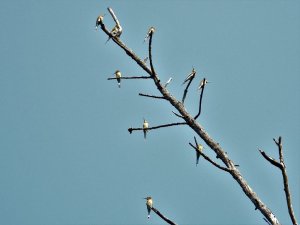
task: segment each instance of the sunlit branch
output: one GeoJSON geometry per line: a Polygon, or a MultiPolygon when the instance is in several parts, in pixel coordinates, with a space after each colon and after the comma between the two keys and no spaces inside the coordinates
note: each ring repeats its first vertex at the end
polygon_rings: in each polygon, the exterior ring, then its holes
{"type": "Polygon", "coordinates": [[[284,161],[282,145],[282,138],[280,137],[279,136],[278,141],[275,138],[273,139],[278,148],[279,156],[279,162],[267,155],[264,151],[260,150],[259,150],[263,157],[273,165],[281,170],[283,179],[284,189],[288,210],[291,220],[294,225],[297,225],[296,217],[295,217],[292,205],[291,195],[290,193],[288,179],[286,168],[284,161]]]}

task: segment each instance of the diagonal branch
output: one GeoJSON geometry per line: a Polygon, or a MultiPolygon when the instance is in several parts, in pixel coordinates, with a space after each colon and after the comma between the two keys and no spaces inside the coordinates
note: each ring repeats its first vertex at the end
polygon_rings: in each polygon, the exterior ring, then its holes
{"type": "MultiPolygon", "coordinates": [[[[152,130],[162,128],[173,126],[186,125],[188,124],[185,122],[179,122],[177,123],[173,123],[161,125],[147,128],[147,130],[152,130]]],[[[134,131],[145,130],[142,128],[129,128],[128,130],[130,134],[134,131]]]]}
{"type": "Polygon", "coordinates": [[[158,99],[162,99],[167,100],[162,96],[157,96],[151,95],[140,93],[139,92],[139,96],[141,96],[153,98],[158,99]]]}
{"type": "MultiPolygon", "coordinates": [[[[253,190],[247,182],[240,172],[235,166],[232,160],[227,155],[225,150],[220,146],[218,142],[211,138],[202,126],[188,113],[183,104],[174,97],[169,92],[159,81],[155,73],[154,76],[154,82],[157,88],[160,92],[169,102],[183,117],[187,125],[199,135],[203,140],[216,154],[223,162],[226,166],[226,167],[231,169],[230,173],[235,181],[239,184],[244,193],[254,205],[265,217],[271,224],[275,225],[279,225],[280,223],[276,217],[272,212],[253,190]]],[[[145,71],[151,76],[153,76],[152,70],[148,68],[148,66],[130,49],[117,37],[112,37],[112,39],[118,46],[124,50],[127,55],[131,58],[145,71]]],[[[111,36],[109,32],[105,27],[102,20],[100,21],[101,29],[109,36],[111,36]]],[[[129,128],[128,131],[130,132],[132,128],[129,128]]],[[[150,39],[151,41],[152,37],[150,34],[150,39]]]]}
{"type": "Polygon", "coordinates": [[[152,73],[152,76],[156,76],[156,73],[153,65],[152,54],[152,42],[153,32],[150,32],[149,35],[149,46],[148,44],[149,52],[149,57],[150,65],[152,73]]]}
{"type": "Polygon", "coordinates": [[[156,208],[152,207],[151,209],[161,218],[169,224],[173,225],[177,225],[177,224],[169,219],[165,216],[158,210],[156,208]]]}
{"type": "MultiPolygon", "coordinates": [[[[121,77],[117,79],[151,79],[151,77],[149,76],[132,76],[130,77],[121,77]]],[[[118,78],[115,77],[109,77],[111,78],[107,78],[107,80],[114,80],[118,78]]]]}
{"type": "Polygon", "coordinates": [[[189,143],[190,146],[194,148],[194,150],[200,154],[202,156],[204,156],[202,157],[216,167],[222,170],[227,172],[231,172],[231,170],[225,167],[221,166],[217,163],[210,159],[207,155],[202,152],[199,152],[195,146],[193,144],[189,143]]]}
{"type": "Polygon", "coordinates": [[[275,138],[273,139],[278,148],[280,162],[279,162],[274,159],[270,157],[263,151],[259,150],[263,157],[273,165],[281,170],[283,179],[284,189],[285,194],[286,198],[287,205],[290,217],[293,224],[296,225],[298,224],[295,217],[292,205],[291,195],[290,193],[288,179],[286,168],[284,161],[282,146],[282,138],[280,137],[279,136],[278,141],[275,138]]]}

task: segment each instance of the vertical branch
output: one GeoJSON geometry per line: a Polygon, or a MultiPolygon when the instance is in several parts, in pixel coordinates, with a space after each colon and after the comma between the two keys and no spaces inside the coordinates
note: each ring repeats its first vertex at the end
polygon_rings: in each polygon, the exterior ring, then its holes
{"type": "Polygon", "coordinates": [[[275,139],[273,139],[276,144],[278,147],[280,163],[282,165],[281,170],[283,178],[284,188],[286,199],[288,209],[291,220],[294,225],[297,225],[297,222],[294,213],[292,205],[291,195],[290,193],[288,179],[286,168],[284,161],[282,146],[282,139],[283,138],[279,137],[277,142],[275,139]]]}
{"type": "Polygon", "coordinates": [[[121,27],[120,23],[112,9],[112,8],[109,7],[107,8],[109,12],[114,20],[117,26],[121,28],[121,27]]]}
{"type": "Polygon", "coordinates": [[[188,89],[195,76],[193,77],[189,80],[189,82],[184,91],[183,97],[182,100],[182,104],[184,104],[185,99],[188,92],[188,89]]]}
{"type": "Polygon", "coordinates": [[[201,113],[202,103],[202,99],[205,85],[204,87],[203,85],[203,88],[201,90],[199,104],[199,109],[198,114],[194,117],[195,121],[200,115],[201,113]]]}

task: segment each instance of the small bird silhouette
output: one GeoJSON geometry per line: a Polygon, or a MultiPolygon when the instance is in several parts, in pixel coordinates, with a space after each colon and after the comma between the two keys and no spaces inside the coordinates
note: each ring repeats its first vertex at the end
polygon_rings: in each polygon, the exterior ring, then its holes
{"type": "Polygon", "coordinates": [[[146,133],[147,135],[149,125],[147,121],[144,119],[143,126],[144,137],[146,140],[146,133]]]}
{"type": "Polygon", "coordinates": [[[192,71],[187,77],[182,84],[182,85],[186,83],[188,81],[194,78],[196,74],[196,71],[193,67],[192,71]]]}
{"type": "Polygon", "coordinates": [[[96,27],[95,28],[97,31],[98,27],[99,25],[100,27],[101,21],[103,21],[104,16],[100,15],[99,15],[96,20],[96,27]]]}
{"type": "Polygon", "coordinates": [[[196,167],[198,165],[200,156],[202,155],[200,154],[203,150],[203,146],[201,144],[197,144],[196,159],[196,167]]]}
{"type": "Polygon", "coordinates": [[[148,215],[149,216],[147,216],[149,220],[150,216],[150,213],[153,206],[153,202],[152,197],[148,196],[150,197],[143,198],[146,199],[146,203],[148,215]]]}
{"type": "Polygon", "coordinates": [[[114,73],[118,83],[118,86],[120,89],[121,85],[121,76],[122,76],[120,71],[118,70],[116,70],[115,73],[114,73]]]}
{"type": "Polygon", "coordinates": [[[203,78],[200,82],[198,89],[199,90],[203,88],[207,83],[212,83],[208,81],[207,82],[206,78],[203,78]]]}

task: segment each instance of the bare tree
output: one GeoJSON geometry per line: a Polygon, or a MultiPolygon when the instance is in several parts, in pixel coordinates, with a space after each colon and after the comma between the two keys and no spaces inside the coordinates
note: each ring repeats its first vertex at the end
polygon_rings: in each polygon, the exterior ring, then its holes
{"type": "MultiPolygon", "coordinates": [[[[269,208],[252,189],[242,175],[238,169],[238,166],[229,157],[226,152],[205,130],[203,126],[197,122],[197,118],[201,115],[202,99],[207,81],[204,77],[199,86],[199,90],[201,91],[199,101],[199,109],[197,114],[193,116],[186,109],[184,105],[184,101],[187,96],[189,86],[192,82],[196,72],[194,69],[190,75],[185,81],[187,84],[181,101],[177,100],[167,89],[167,85],[163,85],[160,80],[158,75],[155,70],[152,58],[152,39],[156,28],[151,27],[148,32],[146,39],[148,39],[148,56],[150,64],[150,67],[139,57],[121,41],[120,37],[122,32],[122,28],[119,21],[111,8],[107,9],[116,23],[111,32],[106,28],[103,22],[103,16],[99,16],[96,21],[96,27],[100,26],[103,32],[117,45],[149,75],[145,76],[120,77],[114,77],[108,78],[108,80],[121,79],[152,79],[161,96],[157,96],[141,93],[138,94],[141,96],[164,100],[172,105],[178,112],[172,112],[181,120],[177,122],[149,127],[147,125],[147,131],[157,129],[173,126],[189,126],[210,148],[216,155],[216,158],[221,161],[219,162],[214,161],[201,151],[199,150],[196,137],[194,137],[195,145],[189,143],[199,156],[201,156],[212,165],[224,172],[229,174],[232,176],[233,180],[237,182],[245,194],[250,200],[254,204],[255,210],[259,210],[263,215],[266,222],[273,225],[280,225],[279,221],[269,208]]],[[[267,155],[264,151],[259,150],[263,157],[273,165],[279,168],[282,172],[284,184],[284,189],[289,213],[293,224],[296,225],[298,224],[295,217],[292,206],[291,196],[288,185],[288,178],[284,162],[281,138],[280,136],[277,142],[274,138],[274,140],[279,149],[279,153],[280,163],[267,155]]],[[[152,207],[152,210],[165,221],[170,224],[176,224],[161,213],[156,208],[152,207]]],[[[145,131],[145,127],[140,127],[132,128],[132,127],[127,130],[131,133],[135,131],[145,131]]]]}

